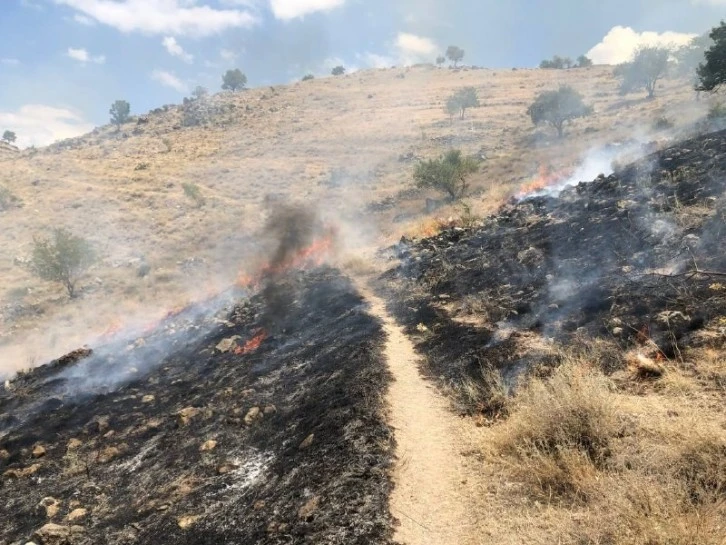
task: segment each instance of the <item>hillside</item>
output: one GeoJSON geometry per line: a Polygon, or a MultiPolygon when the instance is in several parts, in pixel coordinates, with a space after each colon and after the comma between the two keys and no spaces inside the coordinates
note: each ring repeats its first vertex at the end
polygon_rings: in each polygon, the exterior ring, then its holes
{"type": "MultiPolygon", "coordinates": [[[[267,213],[277,202],[304,199],[339,224],[345,249],[376,248],[380,242],[426,228],[426,198],[438,196],[411,189],[411,172],[416,158],[435,156],[452,145],[485,158],[481,172],[476,176],[471,207],[476,214],[491,211],[546,166],[556,171],[578,164],[592,148],[617,142],[667,139],[673,131],[652,131],[653,122],[665,115],[681,131],[702,115],[707,103],[696,101],[686,81],[664,81],[654,101],[618,96],[610,66],[568,71],[463,69],[456,71],[419,67],[372,71],[212,97],[204,106],[168,106],[137,118],[118,133],[110,125],[79,138],[2,159],[2,184],[22,203],[2,213],[0,272],[5,282],[0,297],[4,366],[11,369],[32,366],[114,330],[162,316],[169,309],[228,287],[240,270],[251,267],[261,245],[258,230],[267,213]],[[33,237],[61,224],[91,239],[102,259],[82,281],[82,296],[70,302],[59,287],[33,278],[25,266],[33,237]],[[582,91],[597,114],[572,124],[564,142],[555,141],[546,129],[534,129],[524,111],[536,93],[565,82],[582,91]],[[467,111],[466,119],[450,123],[442,104],[453,91],[468,84],[477,87],[483,107],[467,111]],[[206,204],[201,205],[185,195],[183,184],[196,184],[206,204]],[[204,125],[184,127],[185,119],[193,121],[204,118],[204,125]]],[[[461,212],[444,207],[435,216],[457,215],[461,212]]]]}

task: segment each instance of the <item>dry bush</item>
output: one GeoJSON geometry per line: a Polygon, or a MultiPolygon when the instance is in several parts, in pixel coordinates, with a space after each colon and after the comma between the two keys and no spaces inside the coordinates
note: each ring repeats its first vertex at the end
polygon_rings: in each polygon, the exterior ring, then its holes
{"type": "Polygon", "coordinates": [[[510,458],[512,470],[518,479],[530,485],[535,494],[550,499],[589,499],[599,471],[604,468],[611,454],[611,444],[619,429],[611,384],[598,369],[569,359],[547,379],[534,378],[517,394],[510,419],[498,432],[496,442],[499,451],[510,458]]]}
{"type": "Polygon", "coordinates": [[[496,420],[505,416],[509,413],[510,401],[509,389],[498,370],[482,366],[481,377],[472,378],[462,380],[456,388],[456,392],[463,401],[464,405],[475,410],[479,414],[492,420],[496,420]]]}

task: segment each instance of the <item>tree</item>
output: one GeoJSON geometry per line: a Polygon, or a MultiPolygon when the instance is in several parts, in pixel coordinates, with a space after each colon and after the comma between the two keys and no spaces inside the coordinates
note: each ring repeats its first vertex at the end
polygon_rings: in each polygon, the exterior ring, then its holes
{"type": "Polygon", "coordinates": [[[343,75],[347,72],[344,66],[339,65],[339,66],[334,67],[330,73],[334,76],[338,76],[343,75]]]}
{"type": "Polygon", "coordinates": [[[545,69],[564,69],[566,60],[571,63],[572,61],[569,59],[564,59],[558,55],[556,55],[550,60],[543,60],[540,64],[540,68],[545,69]]]}
{"type": "Polygon", "coordinates": [[[244,89],[247,83],[247,76],[238,69],[231,70],[228,70],[222,77],[223,82],[221,88],[224,90],[238,91],[236,90],[244,89]]]}
{"type": "Polygon", "coordinates": [[[415,166],[414,179],[418,188],[433,188],[448,194],[451,200],[461,198],[466,194],[468,187],[467,177],[479,169],[477,161],[471,157],[464,157],[460,150],[451,149],[440,158],[421,162],[415,166]]]}
{"type": "Polygon", "coordinates": [[[447,49],[445,55],[454,65],[454,67],[457,67],[457,63],[463,60],[465,54],[464,50],[456,46],[451,45],[447,49]]]}
{"type": "Polygon", "coordinates": [[[58,282],[63,284],[71,298],[75,297],[76,293],[75,289],[78,279],[95,261],[95,253],[90,245],[85,239],[75,236],[65,228],[55,228],[51,239],[42,239],[34,238],[34,243],[31,264],[32,271],[43,280],[58,282]]]}
{"type": "Polygon", "coordinates": [[[574,119],[592,114],[592,107],[586,106],[583,101],[582,95],[571,87],[563,84],[558,90],[546,91],[539,94],[532,105],[527,109],[527,113],[535,125],[546,124],[550,125],[556,129],[560,139],[563,135],[564,124],[574,119]]]}
{"type": "Polygon", "coordinates": [[[446,110],[452,118],[454,114],[459,113],[460,119],[464,119],[466,109],[480,106],[476,89],[473,87],[466,87],[459,90],[447,100],[446,106],[446,110]]]}
{"type": "Polygon", "coordinates": [[[437,57],[435,61],[438,67],[442,65],[446,62],[446,58],[445,57],[440,55],[440,56],[437,57]]]}
{"type": "Polygon", "coordinates": [[[670,53],[669,49],[653,46],[644,46],[636,50],[631,62],[622,64],[616,67],[614,75],[621,79],[620,92],[624,94],[642,89],[646,90],[649,98],[653,98],[655,94],[656,82],[666,74],[670,53]]]}
{"type": "Polygon", "coordinates": [[[573,68],[574,64],[573,60],[569,57],[566,57],[562,59],[562,64],[564,69],[568,69],[573,68]]]}
{"type": "Polygon", "coordinates": [[[6,142],[11,144],[15,142],[17,138],[16,133],[12,131],[8,130],[5,130],[2,136],[2,140],[6,142]]]}
{"type": "Polygon", "coordinates": [[[305,74],[307,75],[303,76],[302,81],[309,81],[315,79],[315,76],[312,74],[305,74]]]}
{"type": "Polygon", "coordinates": [[[591,59],[584,55],[580,55],[577,59],[577,63],[576,67],[580,68],[584,68],[593,66],[593,62],[591,59]]]}
{"type": "Polygon", "coordinates": [[[726,82],[726,23],[722,20],[720,25],[712,29],[709,35],[713,43],[709,49],[704,52],[705,62],[699,65],[697,70],[698,82],[696,86],[696,91],[706,91],[711,92],[715,91],[726,82]]]}
{"type": "Polygon", "coordinates": [[[202,86],[198,86],[192,91],[192,95],[195,99],[199,100],[203,99],[207,97],[209,93],[207,89],[202,86]]]}
{"type": "Polygon", "coordinates": [[[116,100],[112,105],[109,111],[111,117],[110,121],[117,126],[117,131],[120,130],[120,126],[128,121],[130,116],[130,105],[127,101],[121,100],[116,100]]]}

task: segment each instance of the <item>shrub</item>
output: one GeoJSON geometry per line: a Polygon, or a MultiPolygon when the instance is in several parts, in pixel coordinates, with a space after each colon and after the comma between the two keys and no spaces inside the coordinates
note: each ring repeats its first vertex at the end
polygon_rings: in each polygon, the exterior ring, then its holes
{"type": "Polygon", "coordinates": [[[34,243],[31,264],[32,271],[43,280],[61,283],[66,289],[70,297],[74,298],[76,294],[75,287],[80,277],[95,261],[95,253],[90,245],[85,239],[75,236],[69,231],[64,228],[54,228],[51,239],[44,239],[34,238],[34,243]]]}
{"type": "Polygon", "coordinates": [[[726,104],[720,102],[712,105],[709,109],[707,116],[708,120],[715,121],[726,119],[726,104]]]}
{"type": "Polygon", "coordinates": [[[312,74],[305,74],[307,75],[303,76],[302,81],[309,81],[315,79],[315,76],[312,74]]]}
{"type": "Polygon", "coordinates": [[[446,58],[443,56],[439,56],[435,59],[436,65],[440,66],[444,64],[446,62],[446,58]]]}
{"type": "Polygon", "coordinates": [[[588,67],[593,66],[593,61],[585,55],[582,55],[577,58],[577,65],[575,65],[579,68],[584,68],[588,67]]]}
{"type": "Polygon", "coordinates": [[[585,105],[581,95],[570,86],[563,85],[556,91],[545,91],[537,96],[534,103],[526,111],[535,125],[548,124],[556,129],[560,139],[563,135],[564,124],[578,118],[590,115],[593,111],[591,107],[585,105]]]}
{"type": "Polygon", "coordinates": [[[554,371],[549,379],[534,378],[522,388],[514,400],[510,419],[503,426],[497,439],[498,450],[511,459],[514,473],[521,480],[530,485],[535,494],[550,498],[587,499],[598,470],[603,468],[610,455],[610,445],[618,430],[610,384],[600,371],[574,361],[568,361],[554,371]]]}
{"type": "Polygon", "coordinates": [[[696,86],[696,90],[713,92],[726,82],[726,22],[722,21],[718,27],[713,28],[709,36],[713,42],[710,48],[704,52],[705,62],[699,65],[697,72],[698,82],[696,86]]]}
{"type": "Polygon", "coordinates": [[[457,63],[464,59],[465,51],[457,46],[450,45],[447,49],[445,55],[454,65],[455,68],[459,64],[457,63]]]}
{"type": "Polygon", "coordinates": [[[121,100],[116,100],[112,105],[109,111],[111,117],[110,121],[117,126],[117,130],[120,130],[120,126],[128,121],[130,117],[130,105],[127,101],[121,100]]]}
{"type": "Polygon", "coordinates": [[[206,98],[209,94],[208,90],[204,87],[202,86],[198,86],[192,91],[192,95],[195,99],[200,100],[206,98]]]}
{"type": "Polygon", "coordinates": [[[421,162],[416,167],[414,173],[414,179],[418,188],[433,188],[448,194],[452,200],[463,197],[468,189],[467,177],[478,170],[478,163],[474,158],[462,156],[461,150],[450,150],[440,158],[421,162]]]}
{"type": "Polygon", "coordinates": [[[2,136],[2,140],[6,142],[11,144],[15,142],[17,138],[16,133],[12,131],[8,130],[5,130],[2,136]]]}
{"type": "Polygon", "coordinates": [[[206,200],[202,194],[200,189],[198,185],[190,182],[186,182],[181,184],[185,195],[193,201],[199,207],[203,206],[206,202],[206,200]]]}
{"type": "Polygon", "coordinates": [[[567,57],[563,58],[557,55],[556,55],[550,60],[543,60],[540,64],[540,68],[545,69],[568,69],[572,67],[574,63],[571,58],[567,57]]]}
{"type": "Polygon", "coordinates": [[[666,117],[662,116],[654,120],[652,126],[654,130],[667,130],[673,128],[674,125],[673,122],[666,117]]]}
{"type": "Polygon", "coordinates": [[[238,90],[244,89],[247,83],[247,76],[238,69],[231,70],[228,70],[222,77],[223,82],[221,88],[225,90],[237,91],[238,90]]]}
{"type": "Polygon", "coordinates": [[[3,186],[0,186],[0,211],[4,211],[18,205],[19,200],[10,190],[3,186]]]}
{"type": "Polygon", "coordinates": [[[334,76],[338,76],[343,75],[347,72],[344,66],[336,66],[331,70],[331,74],[334,76]]]}

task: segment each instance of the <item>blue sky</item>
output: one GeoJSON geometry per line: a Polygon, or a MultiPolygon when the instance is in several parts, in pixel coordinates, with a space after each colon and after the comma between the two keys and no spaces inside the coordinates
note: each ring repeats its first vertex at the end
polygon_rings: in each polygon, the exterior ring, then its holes
{"type": "Polygon", "coordinates": [[[589,52],[596,62],[613,63],[623,61],[639,43],[683,43],[693,34],[705,32],[726,15],[726,0],[238,0],[0,0],[0,132],[6,128],[16,131],[20,145],[39,145],[80,133],[107,122],[110,103],[119,98],[128,100],[136,114],[166,103],[180,102],[197,84],[218,91],[223,71],[237,66],[247,74],[251,86],[290,82],[309,72],[324,76],[337,63],[352,69],[431,61],[451,43],[466,49],[465,62],[489,67],[536,66],[541,59],[556,54],[573,56],[589,52]]]}

